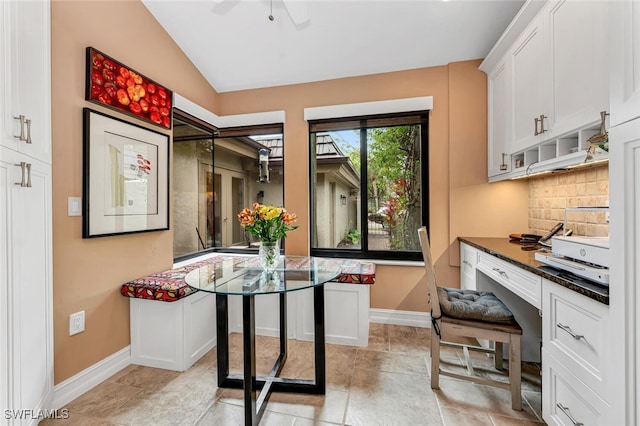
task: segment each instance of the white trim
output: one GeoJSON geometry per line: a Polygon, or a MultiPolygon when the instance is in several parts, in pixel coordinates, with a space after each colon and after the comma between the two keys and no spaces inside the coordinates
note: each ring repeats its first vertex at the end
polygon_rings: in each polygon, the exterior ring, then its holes
{"type": "Polygon", "coordinates": [[[416,267],[424,267],[424,261],[414,261],[392,260],[368,259],[361,259],[361,261],[366,262],[371,262],[377,265],[399,266],[416,267]]]}
{"type": "Polygon", "coordinates": [[[282,110],[278,111],[273,111],[257,113],[240,114],[236,115],[220,116],[221,128],[255,125],[281,123],[285,123],[286,116],[285,111],[282,110]]]}
{"type": "Polygon", "coordinates": [[[431,317],[429,312],[406,311],[383,309],[376,309],[372,308],[369,312],[369,318],[370,322],[375,323],[409,326],[424,328],[431,328],[431,317]]]}
{"type": "Polygon", "coordinates": [[[187,113],[216,127],[220,127],[221,117],[213,113],[198,105],[186,98],[174,92],[174,107],[187,113]]]}
{"type": "Polygon", "coordinates": [[[128,346],[107,357],[54,387],[54,395],[51,409],[60,409],[83,394],[87,392],[113,375],[130,365],[130,346],[128,346]]]}
{"type": "Polygon", "coordinates": [[[285,123],[286,113],[282,110],[257,113],[239,114],[235,115],[219,116],[211,112],[182,96],[174,92],[174,107],[185,112],[218,128],[245,126],[279,123],[285,123]]]}
{"type": "Polygon", "coordinates": [[[433,96],[420,97],[368,102],[304,108],[304,119],[307,121],[311,120],[328,119],[346,117],[405,112],[433,110],[433,96]]]}

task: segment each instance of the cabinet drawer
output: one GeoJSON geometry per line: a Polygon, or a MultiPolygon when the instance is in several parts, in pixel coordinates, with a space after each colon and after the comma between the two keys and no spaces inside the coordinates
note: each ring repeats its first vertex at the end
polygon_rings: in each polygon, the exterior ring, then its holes
{"type": "Polygon", "coordinates": [[[568,369],[602,397],[606,397],[606,379],[605,370],[611,357],[607,355],[609,350],[606,343],[606,337],[609,330],[608,307],[602,304],[552,282],[544,280],[543,285],[543,347],[556,358],[568,369]]]}
{"type": "Polygon", "coordinates": [[[542,278],[532,273],[528,272],[498,258],[480,251],[478,258],[478,262],[477,269],[481,271],[485,274],[529,303],[539,309],[541,308],[541,284],[542,278]]]}
{"type": "Polygon", "coordinates": [[[572,426],[580,423],[585,426],[596,425],[609,425],[611,421],[607,417],[608,404],[594,393],[591,389],[570,372],[557,360],[543,348],[542,355],[542,367],[543,371],[542,384],[542,408],[543,420],[550,425],[565,425],[572,426]]]}

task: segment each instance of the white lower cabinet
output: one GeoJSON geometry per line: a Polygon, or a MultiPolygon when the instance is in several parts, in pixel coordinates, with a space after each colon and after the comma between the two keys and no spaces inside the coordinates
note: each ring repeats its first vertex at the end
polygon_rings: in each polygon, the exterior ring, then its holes
{"type": "Polygon", "coordinates": [[[608,404],[598,396],[569,370],[543,348],[542,355],[542,406],[543,420],[549,425],[565,425],[570,426],[581,425],[585,426],[596,425],[607,426],[611,424],[607,419],[608,404]]]}
{"type": "Polygon", "coordinates": [[[608,409],[607,398],[611,398],[612,389],[607,372],[607,364],[612,358],[613,347],[607,343],[609,326],[609,307],[562,286],[544,279],[542,289],[543,333],[542,379],[543,383],[543,418],[548,424],[567,425],[577,424],[592,425],[606,424],[608,409]]]}

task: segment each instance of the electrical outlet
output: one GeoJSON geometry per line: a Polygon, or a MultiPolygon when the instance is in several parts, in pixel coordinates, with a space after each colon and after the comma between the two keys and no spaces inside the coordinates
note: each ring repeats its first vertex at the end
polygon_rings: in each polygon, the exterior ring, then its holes
{"type": "Polygon", "coordinates": [[[85,311],[81,311],[70,315],[69,330],[69,336],[74,335],[84,331],[85,329],[85,311]]]}

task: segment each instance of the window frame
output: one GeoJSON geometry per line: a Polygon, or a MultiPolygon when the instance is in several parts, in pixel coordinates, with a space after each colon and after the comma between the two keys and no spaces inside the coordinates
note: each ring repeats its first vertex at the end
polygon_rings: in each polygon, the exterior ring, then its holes
{"type": "MultiPolygon", "coordinates": [[[[371,128],[390,127],[420,124],[420,149],[421,171],[420,175],[421,225],[426,226],[429,233],[430,204],[429,172],[429,110],[417,111],[321,119],[308,121],[310,144],[314,133],[342,130],[360,130],[360,191],[361,195],[360,204],[360,223],[364,224],[368,223],[368,208],[361,208],[368,205],[367,156],[368,158],[366,131],[371,128]],[[359,123],[358,127],[354,127],[355,123],[359,123]]],[[[314,202],[316,166],[317,162],[316,153],[312,146],[309,157],[309,179],[310,237],[310,252],[312,256],[336,258],[347,258],[401,261],[422,261],[422,252],[418,249],[414,251],[384,250],[368,250],[369,235],[367,230],[361,230],[361,248],[357,249],[341,248],[314,248],[314,233],[316,217],[314,202]]]]}

